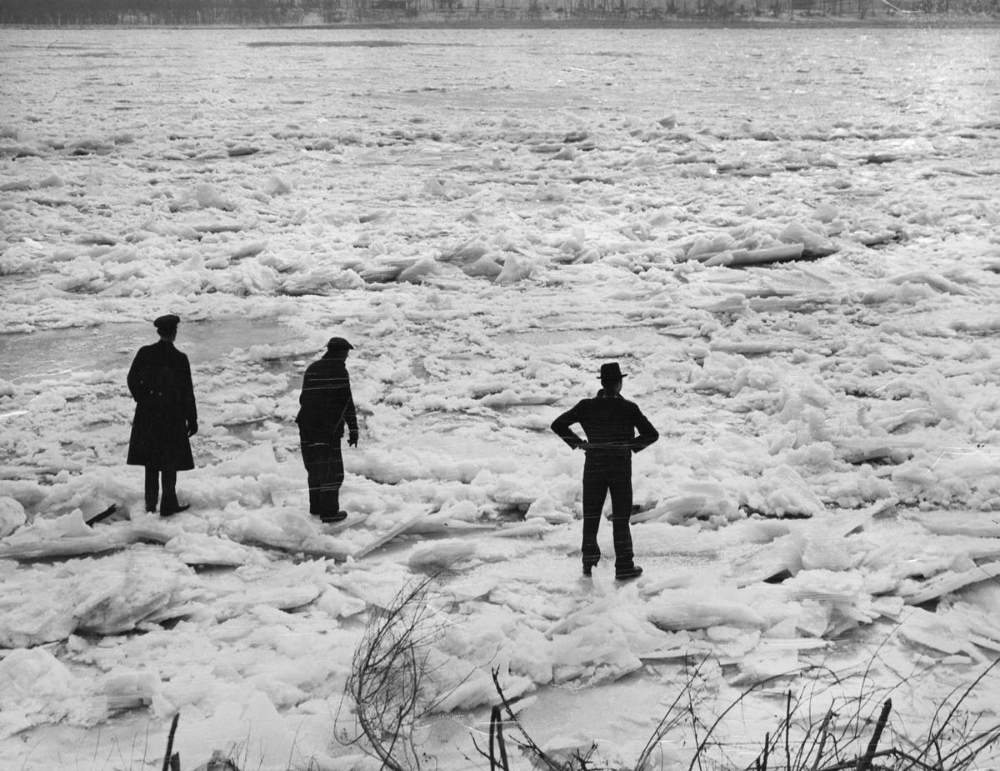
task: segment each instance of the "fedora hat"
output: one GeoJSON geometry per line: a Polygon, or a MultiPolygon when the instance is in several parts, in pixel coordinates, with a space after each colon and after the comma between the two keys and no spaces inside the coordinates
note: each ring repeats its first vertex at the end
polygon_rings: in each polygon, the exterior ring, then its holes
{"type": "Polygon", "coordinates": [[[599,379],[603,381],[620,381],[626,376],[622,373],[618,362],[609,362],[601,365],[599,379]]]}

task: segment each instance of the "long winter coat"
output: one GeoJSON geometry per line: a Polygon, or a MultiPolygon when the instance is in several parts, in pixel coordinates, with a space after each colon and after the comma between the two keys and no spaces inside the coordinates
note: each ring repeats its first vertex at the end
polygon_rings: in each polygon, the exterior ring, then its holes
{"type": "Polygon", "coordinates": [[[137,404],[131,434],[127,459],[127,464],[148,466],[169,470],[191,470],[194,466],[188,434],[197,427],[197,414],[189,361],[186,355],[176,349],[171,342],[162,340],[154,344],[142,347],[136,354],[127,377],[128,387],[137,404]]]}

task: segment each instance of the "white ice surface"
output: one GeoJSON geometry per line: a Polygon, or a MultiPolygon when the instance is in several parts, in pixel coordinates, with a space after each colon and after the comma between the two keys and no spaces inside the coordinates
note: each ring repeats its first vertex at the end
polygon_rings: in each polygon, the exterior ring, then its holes
{"type": "MultiPolygon", "coordinates": [[[[159,765],[171,716],[181,713],[176,748],[192,769],[218,749],[257,769],[377,767],[334,736],[352,712],[342,693],[366,622],[412,580],[433,575],[434,617],[443,623],[430,656],[430,684],[446,695],[421,741],[444,769],[467,769],[487,726],[494,668],[536,741],[556,753],[597,745],[608,762],[632,763],[674,695],[695,675],[706,716],[721,713],[747,686],[766,683],[718,733],[736,756],[783,718],[785,690],[809,688],[810,666],[837,671],[846,687],[892,688],[898,724],[919,733],[953,686],[970,683],[1000,651],[997,301],[1000,293],[998,63],[992,30],[634,30],[621,31],[1,30],[0,221],[0,558],[0,767],[92,769],[159,765]],[[661,441],[634,458],[634,539],[643,579],[616,586],[609,522],[601,528],[603,559],[590,582],[579,578],[580,456],[547,430],[554,415],[595,390],[598,364],[616,358],[629,375],[626,388],[661,432],[661,441]],[[141,471],[123,464],[133,406],[123,383],[131,355],[152,337],[148,319],[169,311],[183,316],[177,345],[191,356],[200,411],[195,470],[179,475],[189,510],[164,523],[143,513],[141,471]],[[301,371],[333,333],[355,343],[349,364],[362,428],[359,448],[345,448],[347,526],[323,529],[309,514],[294,419],[301,371]],[[357,559],[387,532],[406,525],[400,536],[357,559]],[[85,522],[115,502],[118,512],[90,528],[85,522]],[[354,45],[253,47],[259,41],[354,45]],[[827,257],[752,266],[812,252],[827,257]],[[358,45],[389,37],[398,47],[358,45]]],[[[968,703],[994,723],[1000,713],[994,677],[968,703]]],[[[687,765],[691,737],[681,730],[661,744],[663,758],[687,765]]]]}

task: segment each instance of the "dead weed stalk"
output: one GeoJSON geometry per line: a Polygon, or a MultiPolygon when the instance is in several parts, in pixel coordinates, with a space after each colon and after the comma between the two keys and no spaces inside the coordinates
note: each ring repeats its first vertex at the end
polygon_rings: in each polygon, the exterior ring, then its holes
{"type": "Polygon", "coordinates": [[[373,611],[361,642],[355,652],[345,692],[353,699],[356,724],[353,736],[347,731],[340,737],[344,743],[356,744],[379,759],[384,768],[394,771],[409,771],[421,768],[426,755],[418,749],[420,726],[453,689],[435,689],[427,675],[433,672],[429,657],[432,646],[443,630],[443,624],[433,617],[433,609],[428,601],[428,591],[434,575],[402,589],[387,606],[373,611]]]}
{"type": "MultiPolygon", "coordinates": [[[[905,680],[888,689],[873,688],[866,674],[859,694],[835,699],[819,716],[812,713],[812,699],[817,693],[845,684],[838,675],[824,666],[806,670],[813,682],[796,697],[789,689],[784,696],[784,713],[775,729],[766,733],[760,751],[749,766],[729,758],[726,742],[714,738],[726,718],[752,693],[785,677],[776,675],[749,686],[710,722],[699,715],[698,680],[706,659],[699,662],[665,712],[630,771],[653,771],[667,768],[662,757],[656,765],[655,752],[669,734],[687,729],[694,738],[694,748],[686,764],[687,771],[711,769],[744,769],[748,771],[970,771],[974,768],[996,768],[999,755],[984,756],[986,752],[1000,744],[1000,723],[983,727],[982,716],[966,706],[968,699],[1000,664],[998,658],[967,687],[953,690],[938,706],[916,744],[891,730],[892,700],[886,695],[903,685],[905,680]],[[887,731],[893,745],[879,750],[887,731]]],[[[505,696],[495,669],[492,675],[500,703],[491,710],[489,753],[476,749],[490,761],[491,771],[514,771],[508,760],[504,727],[514,730],[512,741],[528,758],[534,767],[550,771],[626,771],[617,767],[594,765],[591,752],[561,761],[550,756],[533,740],[514,711],[514,701],[505,696]]],[[[682,768],[675,759],[669,768],[682,768]]]]}
{"type": "MultiPolygon", "coordinates": [[[[632,766],[601,764],[595,743],[587,750],[558,755],[544,750],[531,736],[515,712],[517,700],[505,695],[497,668],[491,672],[498,702],[491,710],[488,748],[483,749],[473,740],[476,751],[489,762],[490,771],[514,771],[507,747],[510,742],[538,769],[545,771],[661,771],[669,767],[695,771],[744,769],[748,771],[972,771],[976,768],[999,768],[1000,753],[986,754],[1000,744],[1000,723],[986,725],[969,700],[1000,665],[998,658],[965,688],[955,688],[938,705],[926,726],[904,726],[904,717],[893,713],[892,694],[910,681],[904,676],[889,688],[876,686],[870,676],[877,652],[866,667],[856,692],[848,680],[824,665],[765,678],[747,687],[721,711],[706,709],[709,685],[702,680],[707,657],[687,664],[689,674],[632,766]],[[766,732],[759,750],[747,766],[745,754],[737,761],[733,742],[720,736],[722,726],[750,695],[792,676],[800,678],[800,692],[784,691],[782,713],[773,729],[766,732]],[[688,758],[667,760],[661,749],[672,735],[694,742],[688,758]]],[[[444,626],[435,619],[427,597],[433,575],[399,592],[389,606],[373,612],[355,656],[345,692],[353,699],[357,731],[341,741],[360,744],[391,771],[415,771],[430,759],[418,749],[420,726],[454,688],[444,692],[431,686],[429,652],[444,626]]]]}

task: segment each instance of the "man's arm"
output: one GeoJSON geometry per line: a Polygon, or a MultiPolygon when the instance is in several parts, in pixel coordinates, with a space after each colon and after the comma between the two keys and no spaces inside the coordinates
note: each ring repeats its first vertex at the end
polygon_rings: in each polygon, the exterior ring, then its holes
{"type": "Polygon", "coordinates": [[[575,449],[584,445],[585,443],[569,426],[580,422],[582,410],[582,401],[568,411],[560,415],[551,425],[551,429],[567,443],[571,448],[575,449]]]}
{"type": "Polygon", "coordinates": [[[306,369],[303,375],[302,386],[299,398],[300,407],[313,407],[316,403],[318,398],[315,369],[314,364],[310,364],[306,369]]]}
{"type": "Polygon", "coordinates": [[[184,404],[188,436],[196,434],[198,430],[198,423],[196,403],[194,394],[192,376],[189,361],[186,355],[182,354],[183,374],[184,404]]]}
{"type": "Polygon", "coordinates": [[[136,402],[142,402],[148,394],[148,388],[143,377],[145,366],[142,350],[140,350],[134,358],[129,370],[127,377],[127,384],[131,394],[136,402]]]}
{"type": "Polygon", "coordinates": [[[350,385],[349,380],[347,380],[347,388],[346,401],[344,411],[344,419],[347,425],[349,431],[348,444],[351,446],[357,446],[358,440],[358,426],[356,414],[356,410],[350,385]]]}
{"type": "Polygon", "coordinates": [[[643,414],[639,408],[635,405],[635,413],[633,419],[633,424],[638,433],[631,443],[631,448],[634,453],[638,453],[659,439],[659,434],[655,428],[643,414]]]}

